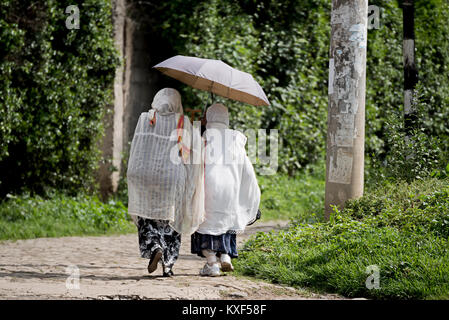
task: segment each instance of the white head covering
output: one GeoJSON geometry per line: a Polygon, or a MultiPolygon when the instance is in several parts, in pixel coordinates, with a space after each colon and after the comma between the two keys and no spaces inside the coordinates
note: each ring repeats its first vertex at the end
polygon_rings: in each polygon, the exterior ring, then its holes
{"type": "Polygon", "coordinates": [[[211,106],[207,109],[206,114],[207,124],[219,123],[224,124],[227,128],[229,125],[229,117],[228,108],[222,104],[220,103],[216,103],[211,106]]]}
{"type": "Polygon", "coordinates": [[[181,96],[179,92],[175,89],[171,88],[164,88],[157,92],[153,100],[152,105],[152,109],[156,110],[159,114],[176,113],[183,113],[183,109],[181,101],[181,96]]]}

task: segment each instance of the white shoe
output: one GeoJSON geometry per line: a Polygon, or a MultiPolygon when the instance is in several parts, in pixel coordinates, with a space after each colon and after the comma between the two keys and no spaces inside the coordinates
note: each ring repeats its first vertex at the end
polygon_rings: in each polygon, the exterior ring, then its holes
{"type": "Polygon", "coordinates": [[[221,270],[224,272],[227,272],[234,271],[234,268],[231,262],[231,258],[230,257],[228,254],[221,254],[220,257],[221,266],[221,270]]]}
{"type": "Polygon", "coordinates": [[[220,276],[220,269],[218,263],[213,263],[215,264],[209,265],[207,262],[202,269],[200,271],[200,275],[205,276],[210,276],[214,277],[216,276],[220,276]]]}

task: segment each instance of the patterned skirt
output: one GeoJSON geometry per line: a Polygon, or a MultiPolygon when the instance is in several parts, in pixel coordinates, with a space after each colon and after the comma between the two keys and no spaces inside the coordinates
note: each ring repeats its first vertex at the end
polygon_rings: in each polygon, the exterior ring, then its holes
{"type": "Polygon", "coordinates": [[[143,258],[151,259],[153,252],[157,249],[161,249],[163,253],[162,262],[165,272],[168,272],[172,268],[178,257],[181,244],[181,235],[172,228],[166,220],[160,220],[146,219],[141,217],[137,217],[137,225],[138,229],[139,245],[141,256],[143,258]]]}
{"type": "Polygon", "coordinates": [[[201,251],[207,249],[214,251],[219,254],[224,253],[228,254],[232,258],[237,258],[238,256],[236,240],[236,234],[230,232],[216,236],[214,235],[203,234],[196,232],[191,235],[191,253],[196,254],[201,257],[205,257],[204,256],[201,251]]]}

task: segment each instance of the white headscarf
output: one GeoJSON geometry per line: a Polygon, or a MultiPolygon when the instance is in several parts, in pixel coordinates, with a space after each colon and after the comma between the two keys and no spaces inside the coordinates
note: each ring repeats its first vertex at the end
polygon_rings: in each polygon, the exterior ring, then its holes
{"type": "Polygon", "coordinates": [[[209,107],[206,112],[206,117],[207,123],[206,128],[218,127],[222,127],[219,125],[216,124],[220,124],[223,126],[228,127],[229,125],[229,117],[228,108],[222,104],[220,103],[216,103],[209,107]]]}
{"type": "Polygon", "coordinates": [[[171,88],[165,88],[158,91],[154,98],[151,107],[153,108],[149,112],[150,116],[150,120],[152,120],[155,112],[157,112],[162,115],[173,113],[177,113],[181,114],[183,113],[183,109],[181,101],[181,96],[179,92],[175,89],[171,88]]]}

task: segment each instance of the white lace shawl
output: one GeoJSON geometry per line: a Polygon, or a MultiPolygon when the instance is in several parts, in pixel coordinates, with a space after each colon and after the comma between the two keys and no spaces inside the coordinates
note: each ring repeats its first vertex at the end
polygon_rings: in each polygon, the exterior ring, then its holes
{"type": "MultiPolygon", "coordinates": [[[[197,150],[192,150],[186,163],[182,162],[179,152],[176,127],[181,114],[173,111],[183,111],[179,94],[175,89],[162,89],[155,97],[152,105],[153,111],[142,113],[137,124],[131,146],[127,172],[128,190],[128,212],[135,221],[135,216],[140,216],[145,218],[161,220],[168,220],[170,225],[179,233],[192,234],[204,219],[204,188],[203,184],[204,176],[203,166],[199,164],[192,164],[191,158],[195,156],[197,150]],[[151,125],[150,120],[156,117],[155,125],[151,125]]],[[[183,141],[191,150],[192,142],[189,138],[195,134],[188,118],[184,117],[183,141]]]]}

